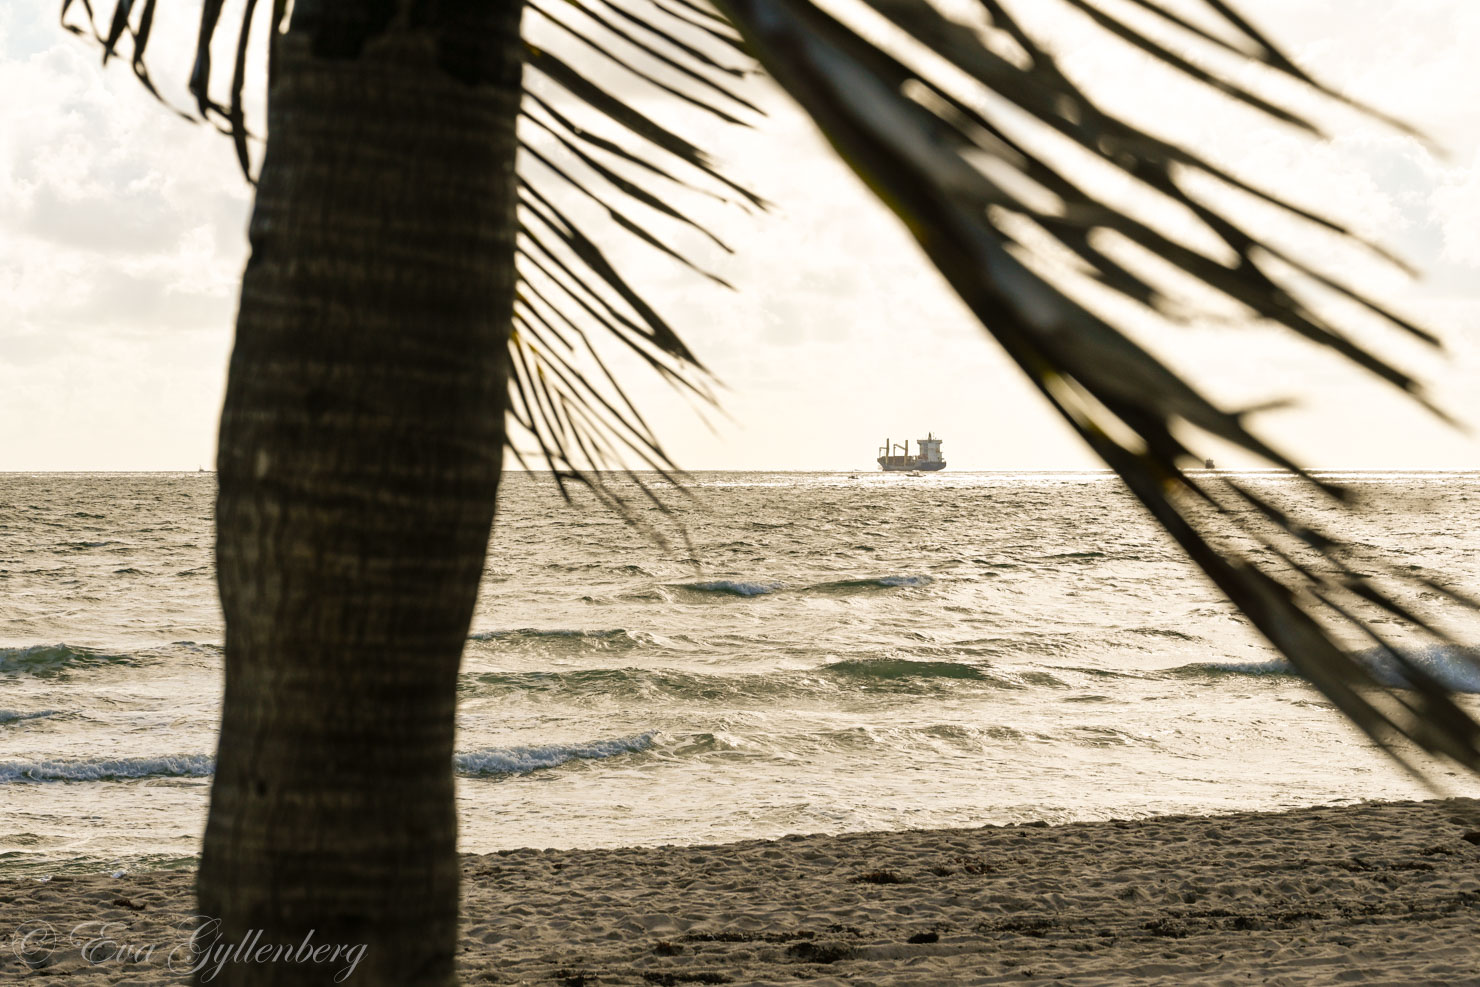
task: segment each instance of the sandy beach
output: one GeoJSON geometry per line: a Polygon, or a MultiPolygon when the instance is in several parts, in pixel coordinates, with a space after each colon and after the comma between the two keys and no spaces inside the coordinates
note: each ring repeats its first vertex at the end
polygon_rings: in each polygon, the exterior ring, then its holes
{"type": "MultiPolygon", "coordinates": [[[[1221,816],[798,837],[714,846],[561,851],[519,850],[465,858],[463,951],[459,961],[462,983],[595,985],[644,984],[1480,984],[1480,801],[1455,799],[1221,816]]],[[[189,871],[0,882],[6,938],[13,947],[44,923],[57,937],[25,965],[14,947],[0,953],[0,981],[65,977],[77,984],[142,984],[178,981],[166,957],[182,937],[174,928],[195,912],[189,871]],[[129,959],[117,954],[153,944],[154,952],[129,959]]]]}

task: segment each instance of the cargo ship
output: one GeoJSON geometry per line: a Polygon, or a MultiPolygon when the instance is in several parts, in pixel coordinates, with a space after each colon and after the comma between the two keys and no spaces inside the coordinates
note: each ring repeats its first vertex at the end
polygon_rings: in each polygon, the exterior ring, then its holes
{"type": "Polygon", "coordinates": [[[936,439],[931,432],[926,439],[916,441],[919,448],[919,454],[911,456],[908,451],[909,440],[905,440],[904,445],[894,444],[888,438],[880,449],[877,461],[883,471],[939,471],[947,465],[940,453],[941,439],[936,439]],[[895,449],[901,450],[899,455],[894,454],[895,449]]]}

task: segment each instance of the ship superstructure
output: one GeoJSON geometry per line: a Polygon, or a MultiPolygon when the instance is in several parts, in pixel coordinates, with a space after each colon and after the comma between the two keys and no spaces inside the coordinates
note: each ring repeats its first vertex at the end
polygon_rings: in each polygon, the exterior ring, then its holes
{"type": "Polygon", "coordinates": [[[902,445],[893,443],[888,438],[879,450],[878,465],[885,471],[937,471],[946,467],[946,461],[941,457],[940,447],[943,440],[935,438],[931,432],[926,439],[915,440],[919,450],[918,454],[910,455],[908,448],[910,440],[905,440],[902,445]],[[899,454],[895,454],[895,449],[899,450],[899,454]]]}

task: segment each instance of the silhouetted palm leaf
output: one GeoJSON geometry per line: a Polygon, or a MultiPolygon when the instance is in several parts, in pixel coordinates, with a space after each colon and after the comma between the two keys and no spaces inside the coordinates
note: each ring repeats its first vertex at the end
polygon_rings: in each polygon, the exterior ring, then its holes
{"type": "MultiPolygon", "coordinates": [[[[908,43],[925,46],[994,97],[995,102],[961,95],[927,71],[919,70],[879,45],[805,0],[726,0],[725,6],[768,71],[801,103],[849,165],[900,216],[935,265],[1029,377],[1196,562],[1298,669],[1374,740],[1414,769],[1411,756],[1391,746],[1397,736],[1480,770],[1480,728],[1444,687],[1375,628],[1384,616],[1398,619],[1412,635],[1454,645],[1433,623],[1399,602],[1407,577],[1385,566],[1373,575],[1352,568],[1348,545],[1299,523],[1245,484],[1188,477],[1180,467],[1198,461],[1176,435],[1189,424],[1304,476],[1297,466],[1246,429],[1243,414],[1220,409],[1079,300],[1024,229],[1034,230],[1077,258],[1083,274],[1151,309],[1172,307],[1159,289],[1106,252],[1097,237],[1113,231],[1231,300],[1343,355],[1428,405],[1416,380],[1353,342],[1305,305],[1275,273],[1279,262],[1324,282],[1399,329],[1431,343],[1434,337],[1256,235],[1188,190],[1198,174],[1256,196],[1298,221],[1356,239],[1348,230],[1241,181],[1200,156],[1104,113],[997,0],[982,0],[985,18],[971,27],[948,19],[925,0],[862,0],[908,43]],[[1201,220],[1234,261],[1187,247],[1082,190],[1081,181],[1031,146],[1002,102],[1201,220]],[[1352,647],[1363,636],[1400,669],[1409,689],[1384,689],[1352,647]],[[1028,180],[1026,186],[995,180],[984,157],[1028,180]],[[1235,535],[1253,545],[1216,544],[1235,535]],[[997,54],[1015,45],[1018,59],[997,54]]],[[[1089,0],[1070,0],[1111,35],[1191,78],[1276,119],[1316,134],[1316,126],[1241,84],[1197,66],[1089,0]]],[[[1221,2],[1208,4],[1227,28],[1214,43],[1245,55],[1291,81],[1330,96],[1221,2]]],[[[1306,477],[1324,496],[1344,496],[1330,483],[1306,477]]],[[[1164,14],[1163,5],[1146,0],[1137,5],[1164,14]]]]}
{"type": "MultiPolygon", "coordinates": [[[[736,125],[760,113],[734,86],[755,70],[747,57],[735,65],[740,40],[720,17],[696,9],[651,5],[640,15],[605,0],[542,0],[527,7],[536,34],[544,26],[588,71],[578,71],[555,51],[527,46],[526,92],[521,120],[517,330],[511,338],[510,417],[528,435],[564,493],[567,482],[579,482],[630,519],[638,518],[618,488],[604,482],[603,472],[638,463],[671,481],[676,467],[602,358],[602,347],[614,339],[703,407],[713,404],[712,382],[700,363],[655,308],[630,286],[600,247],[614,230],[589,231],[556,203],[553,188],[564,184],[598,205],[616,228],[724,286],[664,232],[664,224],[694,230],[727,252],[721,240],[670,201],[675,190],[748,208],[765,208],[764,200],[719,171],[700,148],[589,78],[592,63],[601,62],[627,76],[631,84],[652,89],[736,125]],[[618,137],[608,137],[573,120],[571,105],[609,121],[618,137]],[[661,65],[686,89],[659,78],[622,53],[624,48],[661,65]],[[703,40],[684,39],[698,30],[703,40]],[[729,47],[729,58],[714,50],[729,47]]],[[[247,0],[236,40],[229,96],[223,103],[212,95],[213,67],[211,48],[222,14],[223,0],[203,0],[190,89],[198,116],[232,137],[243,172],[252,180],[248,127],[242,107],[244,68],[257,0],[247,0]]],[[[101,44],[106,62],[128,38],[134,71],[154,96],[164,99],[150,81],[144,59],[157,0],[117,0],[106,35],[97,28],[91,0],[62,0],[62,25],[101,44]],[[79,6],[86,18],[81,27],[68,18],[79,6]]],[[[273,0],[266,30],[275,37],[286,15],[286,0],[273,0]]],[[[667,510],[640,476],[627,472],[638,491],[661,509],[667,510]]],[[[525,463],[516,443],[510,449],[525,463]]]]}
{"type": "MultiPolygon", "coordinates": [[[[1338,224],[1248,183],[1200,155],[1107,113],[1079,88],[1001,0],[982,0],[975,23],[953,21],[926,0],[853,0],[844,20],[806,0],[724,0],[718,10],[699,0],[534,0],[531,18],[562,52],[529,44],[524,114],[511,416],[533,435],[557,482],[582,481],[624,509],[594,471],[635,460],[668,476],[674,465],[601,356],[599,338],[619,341],[677,387],[709,402],[708,376],[671,326],[623,279],[601,248],[607,236],[583,230],[549,187],[566,184],[622,230],[697,271],[703,268],[670,232],[696,229],[720,242],[668,198],[676,191],[763,209],[763,200],[717,170],[700,149],[638,108],[627,87],[660,92],[722,120],[743,124],[758,112],[738,86],[751,70],[747,50],[800,103],[851,167],[898,216],[983,325],[1188,554],[1297,668],[1373,739],[1413,771],[1422,769],[1398,738],[1480,771],[1480,725],[1407,652],[1419,640],[1455,643],[1407,598],[1438,595],[1469,610],[1475,603],[1437,581],[1365,559],[1334,533],[1319,531],[1245,481],[1183,473],[1197,459],[1180,438],[1187,425],[1234,444],[1302,478],[1308,491],[1339,504],[1347,492],[1302,470],[1245,426],[1249,412],[1221,409],[1080,298],[1086,280],[1156,312],[1181,306],[1114,248],[1117,238],[1245,310],[1337,352],[1436,411],[1412,376],[1364,348],[1298,298],[1295,281],[1305,278],[1354,303],[1399,332],[1436,345],[1430,333],[1253,231],[1196,192],[1199,181],[1255,198],[1295,223],[1365,245],[1377,257],[1400,262],[1338,224]],[[1150,199],[1194,218],[1219,246],[1201,249],[1163,232],[1143,208],[1114,206],[1086,188],[1095,170],[1128,178],[1150,199]],[[1401,672],[1404,688],[1385,687],[1357,649],[1365,641],[1401,672]],[[1386,622],[1404,629],[1402,641],[1378,629],[1386,622]],[[614,72],[627,80],[618,87],[598,80],[614,72]],[[601,133],[577,121],[603,120],[601,133]]],[[[1257,63],[1269,77],[1333,102],[1355,104],[1310,78],[1222,0],[1202,0],[1206,16],[1195,20],[1159,0],[1064,0],[1117,42],[1266,117],[1318,136],[1316,124],[1279,100],[1178,50],[1197,46],[1257,63]],[[1127,4],[1178,36],[1176,47],[1119,13],[1127,4]]],[[[229,105],[212,101],[209,47],[222,3],[205,0],[192,92],[200,115],[232,135],[245,169],[248,131],[241,111],[242,68],[252,3],[239,33],[229,105]]],[[[63,14],[79,3],[108,55],[130,36],[134,72],[153,91],[143,60],[155,3],[118,0],[106,36],[96,30],[88,0],[63,0],[63,14]]],[[[286,4],[275,0],[271,16],[275,34],[286,4]]]]}

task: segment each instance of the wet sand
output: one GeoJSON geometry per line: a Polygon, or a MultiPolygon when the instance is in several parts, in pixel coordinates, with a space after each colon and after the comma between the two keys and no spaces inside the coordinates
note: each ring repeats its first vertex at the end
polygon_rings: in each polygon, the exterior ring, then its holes
{"type": "MultiPolygon", "coordinates": [[[[1204,817],[800,837],[712,846],[563,851],[518,850],[465,858],[461,983],[597,985],[700,984],[1480,984],[1480,801],[1458,799],[1204,817]]],[[[176,925],[195,912],[189,871],[0,881],[0,943],[42,921],[64,934],[84,922],[117,922],[108,935],[120,943],[177,943],[176,925]]],[[[0,952],[0,982],[64,979],[71,985],[177,983],[161,948],[149,957],[87,960],[79,942],[63,942],[33,969],[9,946],[0,952]]]]}

